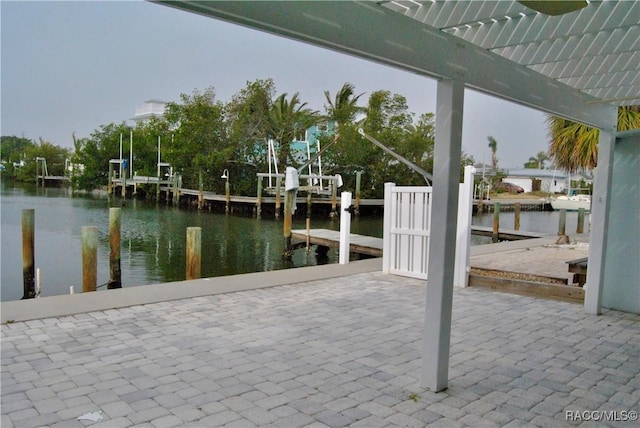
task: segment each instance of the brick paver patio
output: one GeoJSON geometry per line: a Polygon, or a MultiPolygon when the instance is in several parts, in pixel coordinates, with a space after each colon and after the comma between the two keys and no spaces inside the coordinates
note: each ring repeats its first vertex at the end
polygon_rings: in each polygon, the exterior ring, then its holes
{"type": "Polygon", "coordinates": [[[640,316],[610,310],[597,317],[586,314],[580,305],[473,289],[455,290],[449,390],[436,395],[419,387],[419,377],[425,282],[372,272],[327,280],[145,305],[2,325],[2,427],[157,427],[190,426],[196,427],[401,426],[578,426],[575,416],[624,420],[581,422],[585,426],[638,426],[630,419],[640,406],[640,316]],[[99,411],[100,422],[77,418],[99,411]]]}

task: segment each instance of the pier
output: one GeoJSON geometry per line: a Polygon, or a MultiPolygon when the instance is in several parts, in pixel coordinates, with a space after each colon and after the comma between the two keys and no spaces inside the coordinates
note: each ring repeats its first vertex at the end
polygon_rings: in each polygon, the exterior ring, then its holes
{"type": "MultiPolygon", "coordinates": [[[[307,244],[327,247],[332,248],[338,248],[340,240],[340,231],[325,229],[296,229],[291,231],[292,237],[300,242],[293,245],[297,248],[302,248],[307,244]]],[[[350,252],[360,254],[377,257],[382,257],[383,240],[380,238],[355,234],[350,234],[350,252]]],[[[500,230],[499,235],[501,240],[510,241],[540,238],[545,235],[532,232],[508,230],[500,230]]],[[[472,225],[471,228],[472,234],[482,236],[492,236],[493,232],[493,228],[472,225]]]]}

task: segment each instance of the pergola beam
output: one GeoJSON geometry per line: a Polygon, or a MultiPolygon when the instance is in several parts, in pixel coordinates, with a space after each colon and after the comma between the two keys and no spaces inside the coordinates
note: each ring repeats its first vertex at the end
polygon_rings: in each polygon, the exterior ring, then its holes
{"type": "Polygon", "coordinates": [[[604,119],[609,106],[599,103],[598,99],[508,60],[473,44],[388,9],[372,1],[304,1],[300,2],[242,1],[170,1],[156,1],[169,6],[268,32],[399,68],[404,70],[440,80],[462,81],[470,88],[546,112],[599,128],[607,128],[609,124],[604,119]]]}

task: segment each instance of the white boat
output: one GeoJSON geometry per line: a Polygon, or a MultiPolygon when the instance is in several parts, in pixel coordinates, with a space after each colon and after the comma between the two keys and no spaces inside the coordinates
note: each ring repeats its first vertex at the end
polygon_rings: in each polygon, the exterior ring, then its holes
{"type": "Polygon", "coordinates": [[[591,196],[587,195],[579,194],[580,195],[564,196],[559,196],[556,198],[550,200],[551,205],[554,210],[559,210],[563,209],[568,210],[574,210],[576,211],[581,208],[585,209],[585,211],[590,211],[591,205],[591,196]]]}

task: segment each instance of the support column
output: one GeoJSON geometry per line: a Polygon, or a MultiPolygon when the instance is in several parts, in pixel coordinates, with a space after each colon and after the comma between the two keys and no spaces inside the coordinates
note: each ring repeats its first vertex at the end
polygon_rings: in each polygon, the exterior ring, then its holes
{"type": "Polygon", "coordinates": [[[595,171],[591,213],[591,232],[589,240],[588,267],[585,289],[585,298],[584,305],[586,312],[597,315],[601,313],[602,296],[606,258],[606,249],[609,224],[609,212],[615,138],[615,128],[617,124],[617,109],[612,106],[612,116],[611,120],[613,128],[609,130],[600,130],[598,149],[598,165],[595,171]]]}
{"type": "Polygon", "coordinates": [[[433,186],[433,200],[428,262],[429,274],[427,285],[422,355],[422,385],[434,392],[442,391],[448,387],[448,377],[455,256],[460,167],[464,87],[463,81],[438,81],[435,138],[433,186]]]}

